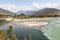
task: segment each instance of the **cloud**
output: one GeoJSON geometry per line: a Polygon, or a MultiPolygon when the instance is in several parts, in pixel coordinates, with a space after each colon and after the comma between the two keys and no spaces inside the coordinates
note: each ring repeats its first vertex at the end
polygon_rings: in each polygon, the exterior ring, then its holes
{"type": "Polygon", "coordinates": [[[13,11],[11,12],[16,12],[20,10],[25,10],[23,11],[29,10],[33,10],[33,9],[32,5],[21,5],[17,6],[12,4],[0,4],[0,8],[2,8],[6,10],[13,11]]]}
{"type": "Polygon", "coordinates": [[[59,3],[33,3],[33,4],[35,7],[40,9],[45,8],[55,8],[59,7],[59,3]]]}
{"type": "Polygon", "coordinates": [[[35,8],[40,8],[40,4],[38,3],[33,3],[33,6],[37,7],[35,8]]]}
{"type": "Polygon", "coordinates": [[[30,10],[36,10],[46,8],[58,8],[59,7],[59,3],[34,3],[36,2],[32,3],[31,5],[19,5],[19,6],[11,4],[0,4],[0,8],[2,8],[6,10],[13,11],[11,12],[16,12],[20,10],[25,10],[23,11],[30,10]]]}

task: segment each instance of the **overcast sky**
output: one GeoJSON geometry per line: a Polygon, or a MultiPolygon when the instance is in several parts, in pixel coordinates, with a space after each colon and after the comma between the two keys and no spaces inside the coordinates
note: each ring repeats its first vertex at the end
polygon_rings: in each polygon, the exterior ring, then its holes
{"type": "Polygon", "coordinates": [[[1,8],[14,12],[16,12],[20,10],[26,11],[27,10],[37,10],[45,8],[55,8],[60,9],[60,0],[0,0],[0,8],[1,8]]]}

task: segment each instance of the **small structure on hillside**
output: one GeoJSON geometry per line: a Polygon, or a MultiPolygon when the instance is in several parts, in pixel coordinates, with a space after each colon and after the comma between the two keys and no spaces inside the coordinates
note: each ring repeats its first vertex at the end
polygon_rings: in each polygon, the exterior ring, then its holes
{"type": "Polygon", "coordinates": [[[18,16],[26,16],[24,13],[20,13],[18,16]]]}
{"type": "Polygon", "coordinates": [[[17,16],[20,18],[26,18],[26,15],[23,13],[21,13],[17,16]]]}

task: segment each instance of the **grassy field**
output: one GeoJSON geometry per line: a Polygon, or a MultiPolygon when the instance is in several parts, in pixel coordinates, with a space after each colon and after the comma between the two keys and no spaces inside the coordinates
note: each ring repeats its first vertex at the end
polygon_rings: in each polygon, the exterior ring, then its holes
{"type": "Polygon", "coordinates": [[[6,35],[6,31],[4,30],[0,30],[0,40],[5,40],[6,35]]]}

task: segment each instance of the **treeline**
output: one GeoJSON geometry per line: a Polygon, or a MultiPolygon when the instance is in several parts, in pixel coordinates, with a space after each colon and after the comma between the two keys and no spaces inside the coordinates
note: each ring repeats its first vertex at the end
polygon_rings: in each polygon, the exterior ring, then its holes
{"type": "Polygon", "coordinates": [[[0,18],[2,18],[13,17],[12,15],[8,15],[0,14],[0,18]]]}
{"type": "Polygon", "coordinates": [[[38,15],[32,15],[29,17],[60,17],[60,15],[56,15],[44,14],[40,14],[38,15]]]}

